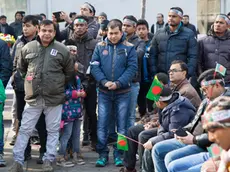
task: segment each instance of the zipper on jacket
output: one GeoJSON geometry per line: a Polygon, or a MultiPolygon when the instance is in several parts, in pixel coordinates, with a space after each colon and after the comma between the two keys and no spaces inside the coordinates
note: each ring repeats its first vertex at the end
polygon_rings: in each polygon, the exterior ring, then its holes
{"type": "Polygon", "coordinates": [[[116,53],[116,45],[114,45],[114,50],[112,58],[112,81],[114,81],[114,66],[116,53]]]}

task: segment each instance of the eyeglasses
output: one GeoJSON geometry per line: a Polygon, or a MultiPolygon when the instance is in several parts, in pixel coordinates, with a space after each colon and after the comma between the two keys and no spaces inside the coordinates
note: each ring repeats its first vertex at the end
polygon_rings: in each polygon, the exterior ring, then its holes
{"type": "Polygon", "coordinates": [[[168,72],[168,74],[178,72],[182,72],[183,70],[174,69],[170,69],[168,72]]]}

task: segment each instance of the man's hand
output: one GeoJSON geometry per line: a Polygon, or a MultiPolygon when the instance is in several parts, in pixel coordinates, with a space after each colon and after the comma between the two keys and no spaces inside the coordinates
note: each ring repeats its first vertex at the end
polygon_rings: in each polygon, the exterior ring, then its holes
{"type": "Polygon", "coordinates": [[[52,16],[52,20],[55,25],[57,25],[57,20],[55,16],[53,14],[52,16]]]}
{"type": "Polygon", "coordinates": [[[113,82],[109,81],[105,83],[105,87],[109,88],[110,87],[113,85],[113,82]]]}
{"type": "Polygon", "coordinates": [[[62,12],[61,11],[60,18],[65,20],[67,23],[71,24],[72,22],[72,21],[67,14],[68,13],[62,12]]]}
{"type": "Polygon", "coordinates": [[[111,84],[110,87],[107,89],[112,90],[116,90],[117,88],[117,86],[115,82],[112,82],[112,86],[111,84]]]}
{"type": "Polygon", "coordinates": [[[147,130],[151,129],[152,127],[151,122],[148,122],[148,123],[144,125],[144,129],[147,130]]]}
{"type": "Polygon", "coordinates": [[[194,136],[190,133],[187,131],[186,132],[188,135],[186,137],[182,137],[175,135],[175,138],[185,144],[189,145],[193,144],[193,140],[194,136]]]}
{"type": "Polygon", "coordinates": [[[149,141],[147,142],[142,146],[146,149],[151,150],[153,146],[152,147],[152,143],[153,142],[149,141]]]}

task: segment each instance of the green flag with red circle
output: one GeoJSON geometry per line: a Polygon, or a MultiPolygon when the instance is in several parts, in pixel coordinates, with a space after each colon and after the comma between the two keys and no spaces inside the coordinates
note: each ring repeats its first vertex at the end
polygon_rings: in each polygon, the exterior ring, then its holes
{"type": "Polygon", "coordinates": [[[125,151],[128,151],[128,145],[127,138],[122,135],[118,133],[117,145],[117,149],[125,151]]]}
{"type": "Polygon", "coordinates": [[[209,147],[207,149],[211,157],[214,158],[220,156],[221,152],[222,152],[222,148],[216,144],[215,143],[213,144],[209,147]]]}
{"type": "Polygon", "coordinates": [[[146,98],[151,100],[154,101],[158,101],[160,97],[160,95],[163,89],[163,86],[158,79],[156,75],[149,90],[146,96],[146,98]]]}
{"type": "Polygon", "coordinates": [[[216,66],[215,71],[220,73],[221,75],[225,76],[227,69],[222,65],[218,63],[216,63],[216,66]]]}

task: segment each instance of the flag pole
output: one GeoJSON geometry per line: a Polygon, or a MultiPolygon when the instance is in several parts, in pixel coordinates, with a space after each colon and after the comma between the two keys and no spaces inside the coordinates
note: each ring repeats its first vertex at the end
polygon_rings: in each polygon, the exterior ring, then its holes
{"type": "Polygon", "coordinates": [[[143,146],[143,144],[135,140],[124,135],[117,132],[117,134],[126,138],[129,140],[130,140],[138,144],[143,146]]]}

